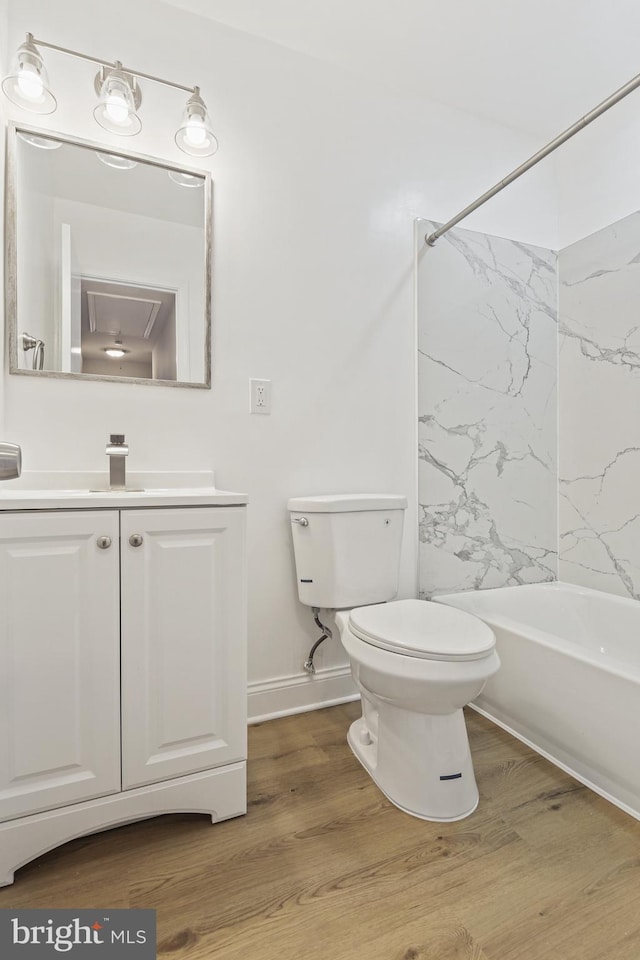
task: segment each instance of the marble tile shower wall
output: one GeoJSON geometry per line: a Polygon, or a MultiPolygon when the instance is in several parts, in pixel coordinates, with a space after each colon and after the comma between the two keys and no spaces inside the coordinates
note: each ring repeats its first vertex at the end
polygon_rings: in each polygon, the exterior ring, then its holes
{"type": "Polygon", "coordinates": [[[559,484],[560,578],[640,600],[640,213],[636,213],[564,249],[560,254],[560,445],[559,484]]]}
{"type": "MultiPolygon", "coordinates": [[[[418,327],[420,588],[422,597],[444,592],[552,580],[557,576],[557,257],[556,252],[456,228],[430,248],[418,243],[418,327]]],[[[418,222],[419,241],[431,225],[425,221],[418,222]]],[[[637,462],[640,467],[640,435],[637,462]]]]}

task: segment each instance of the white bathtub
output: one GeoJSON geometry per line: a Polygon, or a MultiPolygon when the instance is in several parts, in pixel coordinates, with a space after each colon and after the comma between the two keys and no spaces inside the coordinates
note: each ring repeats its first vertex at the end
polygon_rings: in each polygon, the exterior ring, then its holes
{"type": "Polygon", "coordinates": [[[435,599],[474,614],[490,625],[495,632],[501,667],[471,706],[631,815],[640,820],[640,602],[564,583],[553,583],[508,587],[440,596],[435,599]]]}

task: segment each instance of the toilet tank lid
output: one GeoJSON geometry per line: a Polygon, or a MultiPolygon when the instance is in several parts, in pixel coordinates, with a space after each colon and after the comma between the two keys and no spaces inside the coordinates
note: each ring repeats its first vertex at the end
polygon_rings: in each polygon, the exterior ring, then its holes
{"type": "Polygon", "coordinates": [[[297,497],[289,499],[287,505],[288,510],[292,512],[307,512],[327,513],[382,510],[407,509],[407,499],[404,495],[388,494],[332,494],[319,496],[297,497]]]}

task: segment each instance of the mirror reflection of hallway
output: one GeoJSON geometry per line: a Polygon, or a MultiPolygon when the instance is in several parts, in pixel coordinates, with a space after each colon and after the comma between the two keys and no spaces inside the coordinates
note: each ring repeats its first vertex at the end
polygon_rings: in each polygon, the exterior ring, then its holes
{"type": "Polygon", "coordinates": [[[167,380],[177,380],[176,349],[176,291],[142,287],[115,281],[83,277],[72,278],[72,288],[78,285],[80,292],[80,347],[81,373],[167,380]]]}

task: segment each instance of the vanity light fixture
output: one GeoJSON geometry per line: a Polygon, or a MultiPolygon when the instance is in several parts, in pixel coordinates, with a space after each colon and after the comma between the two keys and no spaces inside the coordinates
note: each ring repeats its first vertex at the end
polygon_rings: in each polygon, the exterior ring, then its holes
{"type": "Polygon", "coordinates": [[[94,84],[100,101],[94,110],[94,118],[103,128],[118,135],[131,136],[140,132],[142,124],[137,112],[143,97],[137,80],[143,79],[184,91],[189,94],[182,121],[174,137],[176,145],[186,154],[196,157],[211,156],[218,150],[218,142],[212,130],[206,107],[198,86],[190,87],[124,67],[120,61],[110,62],[37,39],[29,32],[25,41],[18,49],[11,72],[2,82],[2,90],[11,101],[24,109],[43,114],[50,113],[56,109],[57,101],[49,89],[47,73],[38,47],[48,48],[75,58],[98,64],[100,68],[94,84]]]}
{"type": "Polygon", "coordinates": [[[210,124],[205,104],[200,95],[199,87],[195,86],[192,96],[188,99],[185,109],[182,123],[175,135],[175,142],[182,151],[193,156],[210,156],[218,150],[218,143],[210,124]]]}
{"type": "Polygon", "coordinates": [[[94,81],[100,100],[94,111],[95,120],[105,129],[122,136],[131,136],[140,132],[142,124],[136,111],[141,102],[141,94],[135,78],[123,70],[121,63],[117,62],[113,69],[102,67],[94,81]]]}
{"type": "Polygon", "coordinates": [[[26,109],[39,114],[45,114],[52,113],[57,108],[57,101],[49,89],[48,75],[39,51],[33,41],[33,36],[28,33],[25,41],[17,50],[9,75],[2,80],[2,89],[6,96],[15,104],[26,109]]]}

